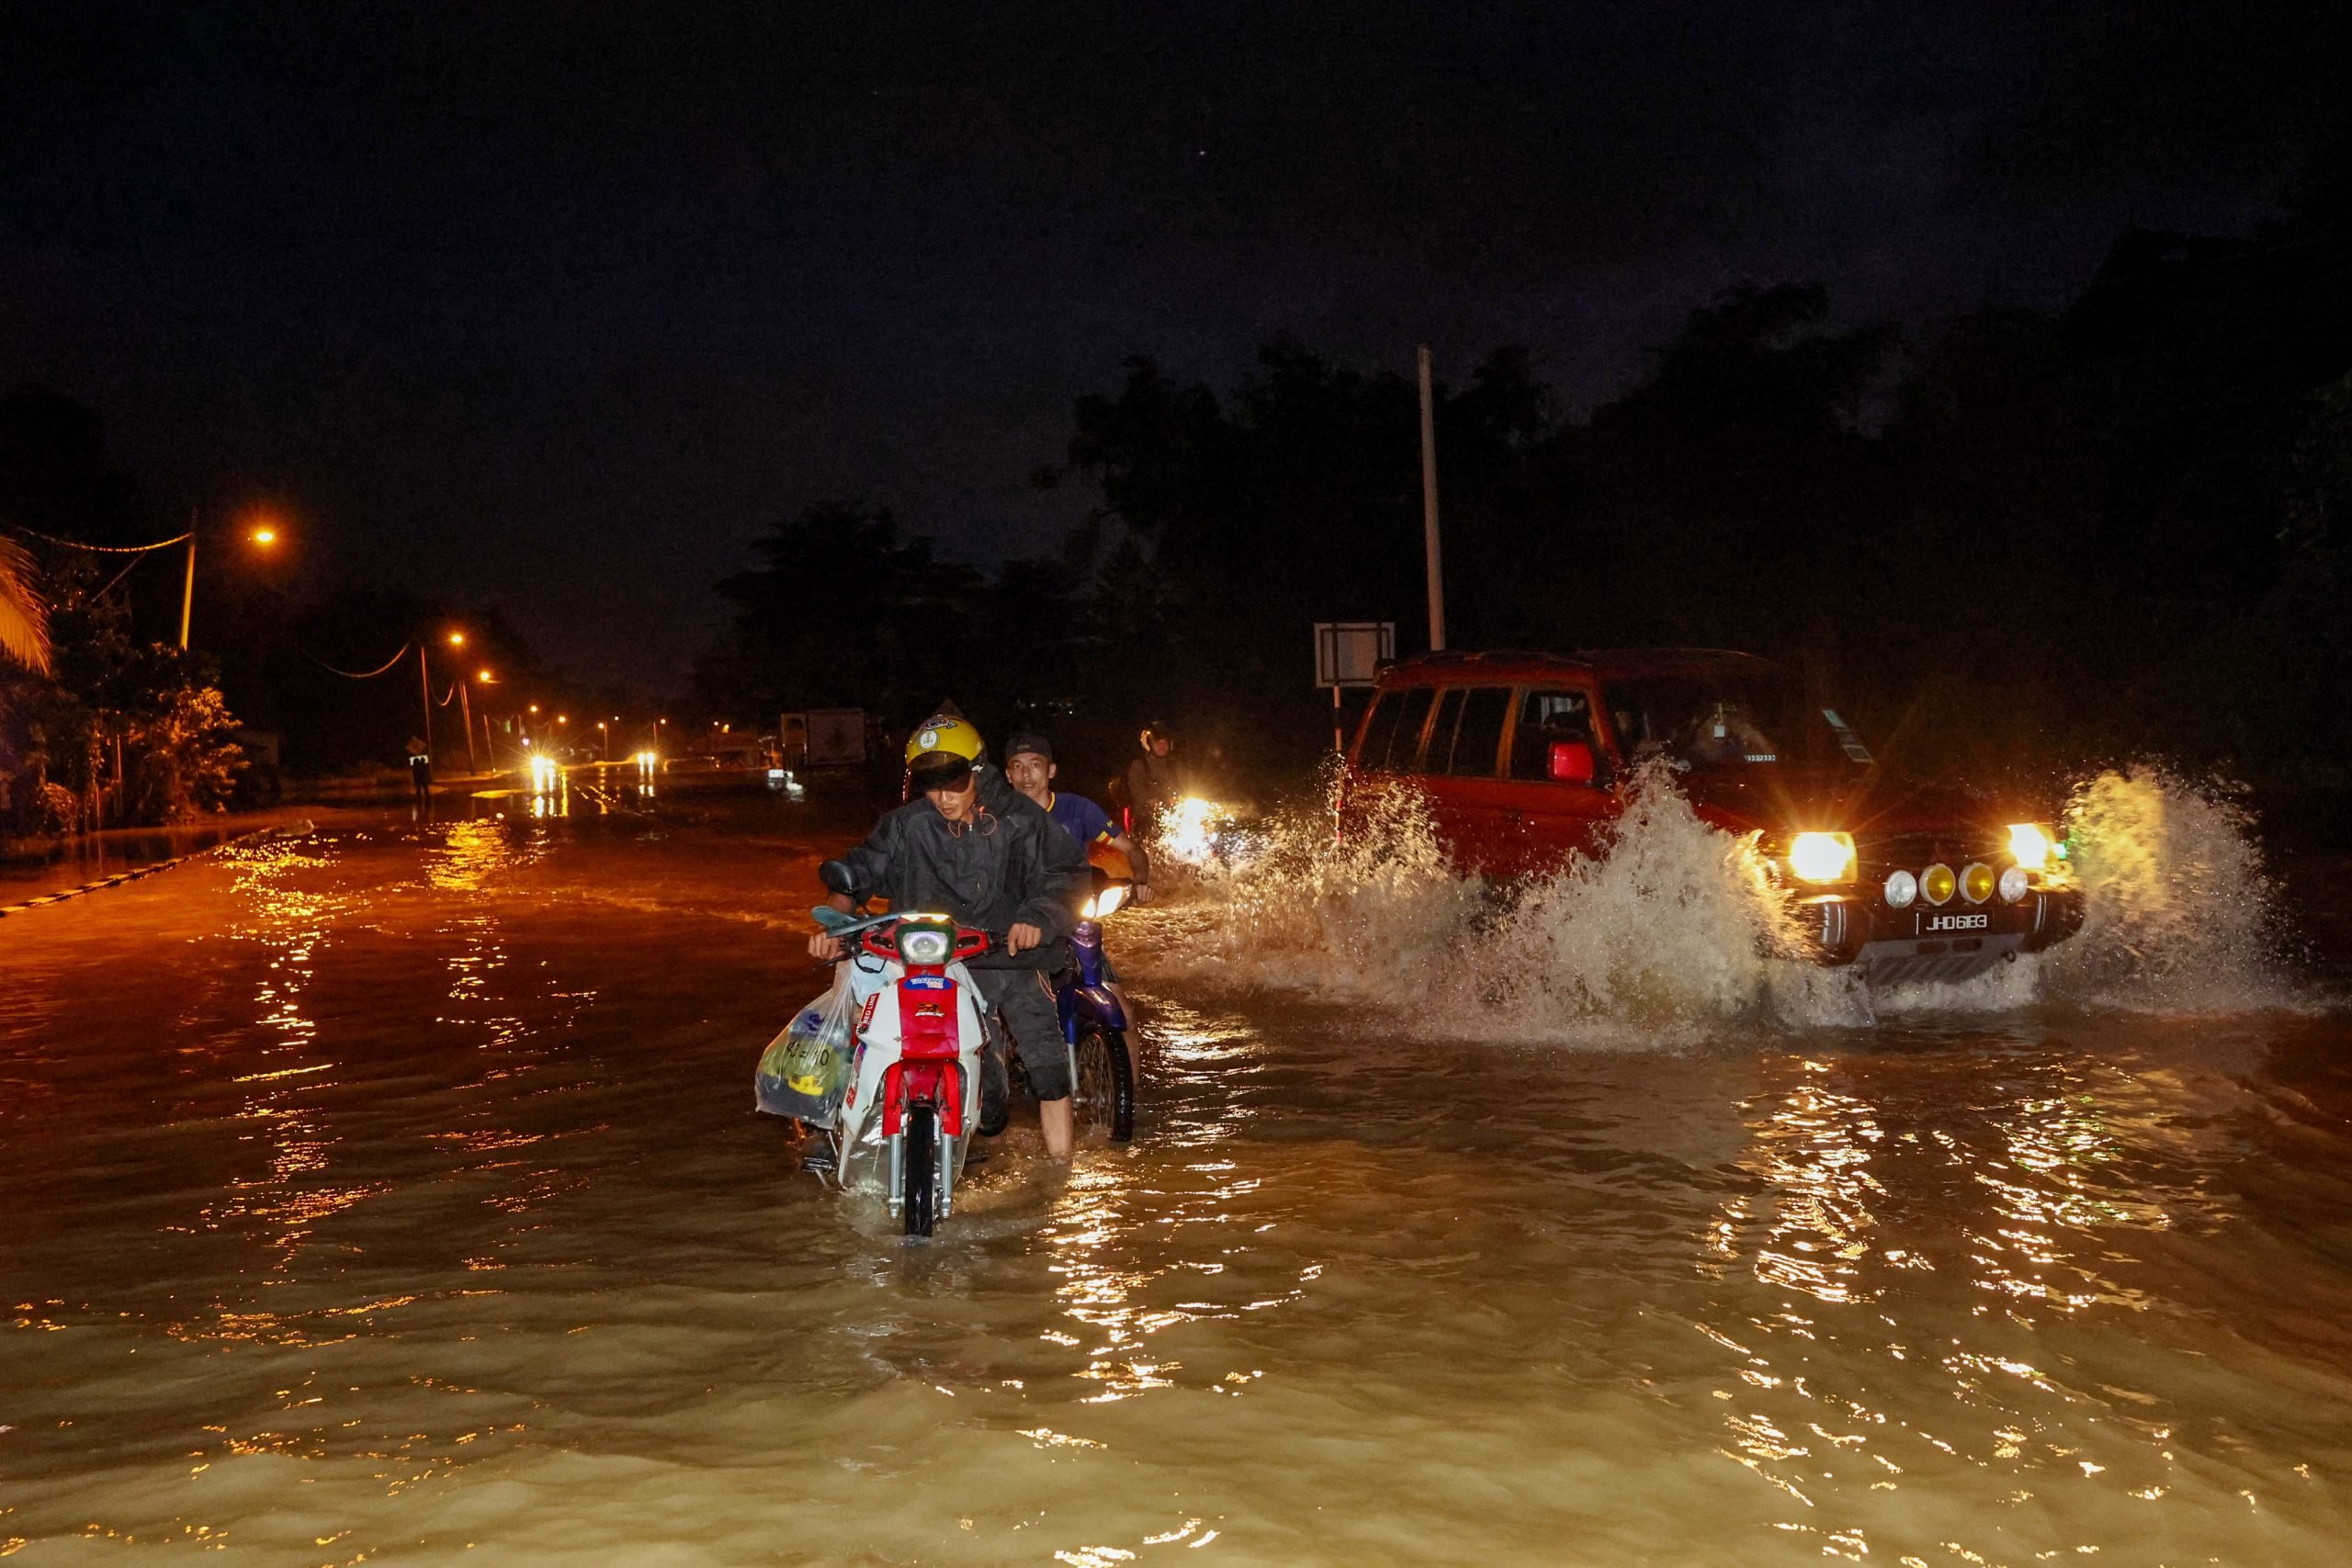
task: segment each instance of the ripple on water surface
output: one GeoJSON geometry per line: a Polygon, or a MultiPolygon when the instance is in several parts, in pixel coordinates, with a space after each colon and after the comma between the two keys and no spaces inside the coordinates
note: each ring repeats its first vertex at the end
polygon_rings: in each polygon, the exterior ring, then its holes
{"type": "Polygon", "coordinates": [[[1124,934],[1152,1017],[1137,1143],[1090,1148],[1057,1179],[1018,1134],[935,1242],[906,1244],[872,1207],[797,1177],[779,1125],[748,1113],[750,1065],[780,1015],[817,986],[793,948],[797,882],[761,874],[722,822],[664,842],[541,821],[345,832],[252,850],[51,912],[0,934],[1,1288],[15,1310],[0,1381],[0,1543],[34,1562],[97,1560],[127,1538],[259,1562],[501,1561],[1252,1562],[2333,1562],[2345,1530],[2347,1089],[2327,1014],[2144,1016],[2059,1007],[1933,1012],[1875,1027],[1757,1026],[1669,996],[1670,1048],[1477,1038],[1436,994],[1381,997],[1369,976],[1319,995],[1197,962],[1214,906],[1148,914],[1124,934]]]}

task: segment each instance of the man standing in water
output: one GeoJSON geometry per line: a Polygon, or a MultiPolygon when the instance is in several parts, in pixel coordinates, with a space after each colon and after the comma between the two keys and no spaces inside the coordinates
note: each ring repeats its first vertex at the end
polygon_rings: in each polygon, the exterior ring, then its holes
{"type": "Polygon", "coordinates": [[[1140,735],[1142,752],[1130,765],[1125,779],[1133,832],[1148,835],[1156,830],[1160,814],[1184,795],[1181,766],[1174,759],[1175,739],[1166,721],[1155,720],[1140,735]]]}
{"type": "MultiPolygon", "coordinates": [[[[1020,1056],[1040,1106],[1041,1126],[1049,1156],[1067,1161],[1074,1150],[1070,1063],[1047,976],[1069,962],[1066,940],[1087,886],[1086,862],[1077,844],[1039,808],[986,764],[979,733],[961,716],[942,713],[919,726],[906,748],[910,800],[882,817],[865,840],[822,868],[832,906],[847,913],[870,897],[887,898],[893,909],[947,912],[962,924],[1001,934],[1001,943],[966,964],[976,986],[1020,1056]]],[[[980,1133],[993,1136],[1005,1122],[1003,1066],[992,1054],[983,1076],[980,1133]]],[[[818,959],[839,960],[842,943],[821,932],[810,938],[809,952],[818,959]]]]}

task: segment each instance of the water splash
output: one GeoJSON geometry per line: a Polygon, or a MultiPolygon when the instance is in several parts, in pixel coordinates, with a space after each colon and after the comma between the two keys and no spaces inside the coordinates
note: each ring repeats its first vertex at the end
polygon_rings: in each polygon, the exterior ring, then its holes
{"type": "Polygon", "coordinates": [[[2102,773],[2073,792],[2066,817],[2086,896],[2086,926],[2076,938],[2044,955],[2038,969],[2045,993],[2100,1006],[2163,1013],[2227,1013],[2300,1005],[2303,998],[2281,959],[2284,925],[2274,885],[2266,874],[2251,813],[2221,786],[2190,784],[2154,765],[2102,773]]]}
{"type": "Polygon", "coordinates": [[[2084,932],[2057,949],[1962,984],[1866,988],[1856,975],[1807,963],[1788,896],[1765,876],[1747,841],[1702,822],[1665,771],[1646,770],[1632,782],[1624,815],[1602,829],[1595,854],[1573,857],[1557,874],[1499,888],[1456,871],[1442,848],[1424,796],[1405,788],[1382,793],[1341,838],[1326,802],[1291,809],[1262,831],[1263,851],[1233,868],[1209,862],[1198,872],[1201,897],[1148,921],[1153,967],[1213,983],[1291,991],[1410,1015],[1415,1032],[1431,1036],[1625,1046],[1687,1044],[1740,1024],[1777,1031],[1849,1026],[1919,1012],[2002,1012],[2050,1001],[2154,1013],[2222,1013],[2295,1005],[2296,989],[2278,958],[2276,903],[2246,813],[2223,795],[2147,768],[2101,774],[2076,789],[2067,815],[2090,911],[2084,932]]]}
{"type": "Polygon", "coordinates": [[[1235,869],[1211,870],[1193,910],[1163,922],[1159,963],[1198,978],[1311,992],[1328,998],[1410,1011],[1418,1028],[1441,1036],[1623,1045],[1690,1043],[1728,1019],[1752,1018],[1808,1025],[1867,1021],[1852,978],[1790,959],[1798,946],[1792,913],[1744,842],[1701,822],[1664,771],[1645,771],[1633,782],[1624,816],[1601,829],[1600,853],[1573,858],[1559,873],[1500,890],[1454,869],[1437,838],[1425,799],[1409,790],[1383,791],[1337,842],[1329,808],[1290,813],[1268,830],[1263,852],[1235,869]]]}

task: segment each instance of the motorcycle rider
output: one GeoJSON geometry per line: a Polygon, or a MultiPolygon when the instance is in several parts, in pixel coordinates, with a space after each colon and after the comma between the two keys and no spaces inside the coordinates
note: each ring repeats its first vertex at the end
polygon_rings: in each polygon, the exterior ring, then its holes
{"type": "Polygon", "coordinates": [[[1091,852],[1099,840],[1125,856],[1133,871],[1132,898],[1139,904],[1151,902],[1148,861],[1141,847],[1093,801],[1054,787],[1059,773],[1049,739],[1034,732],[1016,733],[1006,745],[1003,766],[1005,776],[1013,786],[1042,808],[1080,845],[1082,851],[1091,852]]]}
{"type": "MultiPolygon", "coordinates": [[[[1104,844],[1125,859],[1132,875],[1131,897],[1139,905],[1152,900],[1148,861],[1144,850],[1091,800],[1053,788],[1057,771],[1049,739],[1033,732],[1015,733],[1005,747],[1004,770],[1008,782],[1047,813],[1091,859],[1096,844],[1104,844]]],[[[1102,954],[1103,980],[1129,1018],[1134,1016],[1106,948],[1102,954]]]]}
{"type": "Polygon", "coordinates": [[[1131,829],[1147,834],[1156,827],[1162,811],[1181,798],[1184,792],[1181,766],[1174,760],[1175,737],[1165,721],[1154,720],[1138,737],[1142,753],[1130,763],[1125,777],[1127,803],[1132,818],[1131,829]]]}
{"type": "MultiPolygon", "coordinates": [[[[1075,842],[986,761],[981,736],[967,719],[943,712],[919,725],[906,745],[910,801],[885,814],[864,841],[821,869],[832,906],[849,913],[869,897],[886,897],[894,910],[944,912],[964,925],[1002,934],[988,953],[965,962],[982,999],[1019,1054],[1040,1106],[1041,1127],[1049,1156],[1067,1161],[1074,1149],[1070,1064],[1048,977],[1069,961],[1066,940],[1089,884],[1086,862],[1075,842]]],[[[1001,1133],[1005,1121],[1003,1066],[991,1050],[983,1072],[981,1134],[1001,1133]]],[[[820,932],[808,942],[813,958],[840,959],[842,942],[820,932]]]]}

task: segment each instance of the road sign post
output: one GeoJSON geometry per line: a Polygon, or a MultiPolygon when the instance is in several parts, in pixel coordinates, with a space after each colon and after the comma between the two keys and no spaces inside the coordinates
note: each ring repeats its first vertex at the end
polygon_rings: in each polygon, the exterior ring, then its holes
{"type": "Polygon", "coordinates": [[[1314,623],[1317,675],[1316,684],[1331,688],[1335,751],[1345,752],[1341,714],[1342,690],[1348,687],[1368,687],[1374,684],[1382,665],[1395,659],[1395,626],[1394,622],[1314,623]]]}

